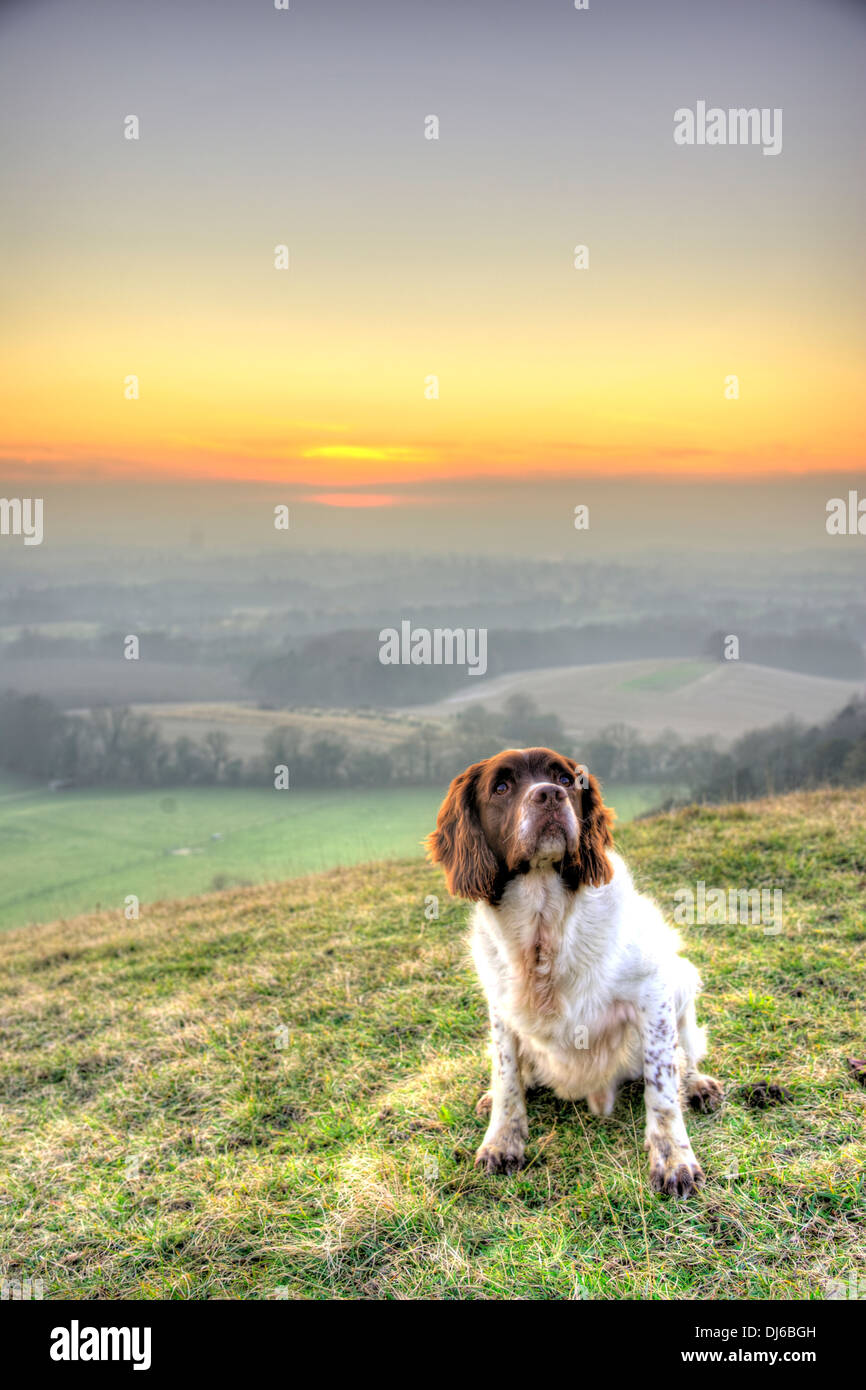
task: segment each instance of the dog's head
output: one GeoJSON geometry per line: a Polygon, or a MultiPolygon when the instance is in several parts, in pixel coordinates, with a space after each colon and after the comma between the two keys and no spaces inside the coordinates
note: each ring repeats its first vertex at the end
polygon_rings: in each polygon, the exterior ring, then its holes
{"type": "Polygon", "coordinates": [[[545,748],[508,750],[472,765],[454,779],[438,814],[436,830],[427,837],[428,854],[445,868],[450,893],[476,901],[498,902],[509,879],[534,867],[550,866],[575,890],[583,884],[600,885],[610,881],[613,870],[606,852],[613,846],[610,825],[614,814],[604,805],[597,780],[573,760],[545,748]]]}

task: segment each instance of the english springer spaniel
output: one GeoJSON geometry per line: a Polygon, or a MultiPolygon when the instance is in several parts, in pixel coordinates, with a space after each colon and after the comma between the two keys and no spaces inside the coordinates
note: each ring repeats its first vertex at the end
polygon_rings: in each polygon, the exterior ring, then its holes
{"type": "Polygon", "coordinates": [[[472,765],[454,779],[426,844],[432,860],[443,863],[450,893],[476,902],[471,919],[471,952],[488,1001],[491,1027],[492,1084],[477,1110],[491,1117],[475,1161],[487,1171],[512,1173],[524,1164],[528,1130],[525,1089],[545,1085],[565,1100],[585,1098],[593,1115],[609,1115],[621,1082],[644,1078],[650,1182],[656,1191],[687,1198],[705,1181],[683,1122],[679,1090],[696,1109],[715,1109],[723,1095],[718,1082],[697,1068],[706,1048],[705,1031],[697,1025],[694,1003],[701,984],[696,968],[679,954],[680,940],[651,900],[637,892],[624,861],[613,851],[610,825],[614,814],[604,805],[597,780],[575,762],[546,748],[508,750],[472,765]]]}

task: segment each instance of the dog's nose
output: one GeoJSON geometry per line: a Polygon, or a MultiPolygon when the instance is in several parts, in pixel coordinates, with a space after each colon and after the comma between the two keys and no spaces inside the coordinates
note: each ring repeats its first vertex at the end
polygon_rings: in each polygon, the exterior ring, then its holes
{"type": "Polygon", "coordinates": [[[530,799],[531,803],[538,805],[552,804],[564,801],[567,793],[563,787],[552,784],[541,784],[532,789],[530,799]]]}

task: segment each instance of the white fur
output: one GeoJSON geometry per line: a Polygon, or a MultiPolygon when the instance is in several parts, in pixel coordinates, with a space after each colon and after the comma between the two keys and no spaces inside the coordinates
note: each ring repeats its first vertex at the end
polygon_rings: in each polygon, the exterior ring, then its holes
{"type": "MultiPolygon", "coordinates": [[[[479,1160],[506,1150],[519,1163],[527,1131],[523,1087],[542,1084],[566,1099],[587,1098],[594,1113],[610,1113],[621,1082],[646,1077],[647,1145],[667,1174],[664,1182],[654,1174],[655,1186],[661,1186],[684,1165],[703,1179],[687,1137],[679,1105],[678,1082],[696,1092],[712,1079],[701,1077],[696,1066],[705,1049],[705,1038],[695,1019],[694,1002],[701,985],[696,968],[679,954],[681,942],[653,902],[636,891],[627,867],[618,855],[609,855],[614,874],[608,885],[570,890],[548,862],[510,880],[498,906],[477,902],[471,918],[471,950],[490,1008],[493,1045],[492,1114],[479,1160]],[[528,987],[527,961],[531,962],[536,988],[528,987]],[[538,989],[544,993],[544,1007],[538,1008],[538,989]]],[[[686,1196],[681,1179],[665,1188],[686,1196]]]]}

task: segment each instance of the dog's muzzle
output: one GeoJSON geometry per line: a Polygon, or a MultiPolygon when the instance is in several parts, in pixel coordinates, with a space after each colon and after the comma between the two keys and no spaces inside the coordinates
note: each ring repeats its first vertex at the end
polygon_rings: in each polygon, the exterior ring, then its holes
{"type": "Polygon", "coordinates": [[[559,840],[568,848],[573,848],[577,837],[577,821],[568,794],[564,788],[551,783],[542,783],[530,788],[524,800],[522,819],[524,830],[522,837],[528,848],[535,850],[549,845],[554,848],[559,840]]]}

